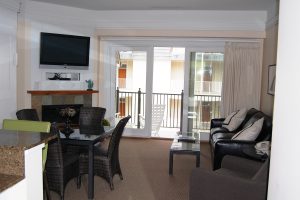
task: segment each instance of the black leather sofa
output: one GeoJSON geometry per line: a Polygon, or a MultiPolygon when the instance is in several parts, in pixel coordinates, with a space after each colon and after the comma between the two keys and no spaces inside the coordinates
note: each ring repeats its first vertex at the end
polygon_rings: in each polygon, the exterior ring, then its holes
{"type": "Polygon", "coordinates": [[[213,170],[220,169],[222,160],[225,155],[234,155],[243,157],[247,157],[244,150],[248,148],[253,148],[257,142],[271,140],[272,130],[272,119],[257,109],[252,108],[248,110],[246,116],[244,120],[241,124],[235,131],[231,132],[226,128],[222,127],[222,123],[224,120],[224,118],[212,119],[211,121],[210,138],[210,142],[212,157],[212,162],[213,170]],[[258,136],[256,140],[254,141],[231,140],[234,134],[251,124],[264,116],[264,121],[262,129],[258,136]]]}

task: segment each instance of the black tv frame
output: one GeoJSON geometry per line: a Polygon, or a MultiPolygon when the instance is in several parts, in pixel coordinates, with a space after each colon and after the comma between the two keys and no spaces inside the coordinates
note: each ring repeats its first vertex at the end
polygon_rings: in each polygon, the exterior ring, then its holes
{"type": "Polygon", "coordinates": [[[89,61],[90,55],[89,57],[90,49],[90,37],[84,36],[71,35],[63,34],[51,33],[41,32],[40,36],[40,68],[51,69],[77,69],[88,70],[89,68],[89,61]],[[54,35],[59,37],[74,38],[78,38],[87,40],[86,53],[88,55],[85,61],[85,64],[80,64],[68,63],[50,62],[48,62],[42,61],[43,49],[42,50],[43,41],[42,39],[43,35],[47,35],[49,36],[54,35]]]}

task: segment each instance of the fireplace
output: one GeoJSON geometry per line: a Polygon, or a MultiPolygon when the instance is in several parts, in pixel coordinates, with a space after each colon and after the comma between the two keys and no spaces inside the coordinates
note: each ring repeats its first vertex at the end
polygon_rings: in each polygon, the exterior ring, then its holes
{"type": "Polygon", "coordinates": [[[66,108],[71,108],[75,109],[75,115],[72,117],[70,117],[71,123],[73,125],[79,125],[79,118],[80,108],[84,105],[82,104],[65,104],[63,105],[42,105],[42,121],[47,121],[59,123],[65,123],[66,119],[66,118],[61,115],[61,111],[66,108]]]}
{"type": "MultiPolygon", "coordinates": [[[[78,111],[76,115],[72,118],[72,124],[78,124],[79,114],[79,110],[81,106],[88,107],[92,107],[93,103],[92,102],[98,92],[97,90],[88,91],[86,90],[29,90],[28,93],[31,94],[31,107],[37,110],[40,119],[54,122],[55,121],[59,123],[65,122],[63,117],[59,115],[59,110],[71,106],[75,107],[78,111]],[[41,111],[43,106],[46,111],[41,111]],[[51,111],[47,111],[48,108],[51,111]]],[[[95,107],[98,104],[94,103],[95,107]]]]}

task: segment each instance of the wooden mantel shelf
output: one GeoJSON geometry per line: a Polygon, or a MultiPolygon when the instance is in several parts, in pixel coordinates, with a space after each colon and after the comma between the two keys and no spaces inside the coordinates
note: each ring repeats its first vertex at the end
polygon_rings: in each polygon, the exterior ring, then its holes
{"type": "Polygon", "coordinates": [[[97,93],[100,92],[97,90],[93,90],[89,91],[85,90],[28,90],[27,93],[30,93],[32,95],[81,95],[97,93]]]}

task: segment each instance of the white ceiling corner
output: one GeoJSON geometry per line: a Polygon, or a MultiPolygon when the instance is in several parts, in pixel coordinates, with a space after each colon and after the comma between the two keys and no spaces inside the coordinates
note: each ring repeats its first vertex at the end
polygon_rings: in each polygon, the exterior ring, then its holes
{"type": "Polygon", "coordinates": [[[0,0],[0,5],[6,8],[14,11],[17,12],[19,11],[20,4],[20,0],[0,0]]]}

